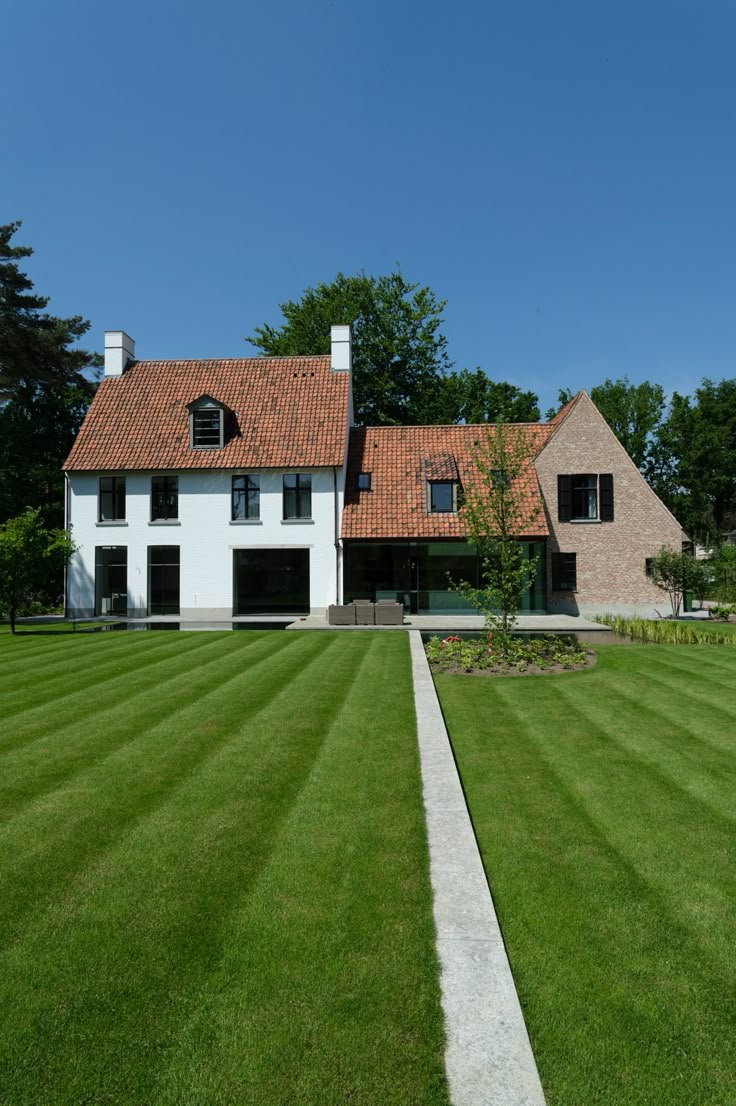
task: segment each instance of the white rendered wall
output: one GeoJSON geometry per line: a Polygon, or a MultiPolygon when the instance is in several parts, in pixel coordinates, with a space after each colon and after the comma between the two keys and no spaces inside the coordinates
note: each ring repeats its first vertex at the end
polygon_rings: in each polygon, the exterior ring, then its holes
{"type": "MultiPolygon", "coordinates": [[[[70,474],[70,526],[78,551],[73,557],[68,574],[67,609],[81,617],[95,612],[95,546],[126,546],[128,550],[128,613],[142,615],[148,611],[148,545],[178,545],[180,549],[180,602],[182,618],[229,621],[233,612],[233,550],[239,548],[310,548],[310,608],[317,611],[336,601],[335,520],[336,516],[334,469],[310,469],[312,477],[312,520],[282,520],[283,474],[294,470],[260,472],[260,522],[231,522],[231,472],[193,471],[178,473],[179,517],[177,523],[150,522],[151,473],[118,474],[126,476],[126,519],[124,523],[98,523],[98,474],[70,474]]],[[[342,472],[337,468],[338,512],[342,505],[342,472]]]]}

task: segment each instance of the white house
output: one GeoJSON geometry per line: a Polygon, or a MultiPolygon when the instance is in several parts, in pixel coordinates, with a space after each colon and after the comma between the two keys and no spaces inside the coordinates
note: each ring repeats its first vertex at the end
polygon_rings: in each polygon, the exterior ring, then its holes
{"type": "Polygon", "coordinates": [[[332,327],[331,356],[210,360],[135,361],[134,343],[124,331],[105,333],[105,374],[65,466],[67,522],[77,547],[68,572],[66,603],[68,615],[118,614],[132,616],[178,614],[183,619],[224,621],[240,615],[308,613],[342,601],[339,531],[343,502],[349,429],[352,422],[350,327],[332,327]]]}

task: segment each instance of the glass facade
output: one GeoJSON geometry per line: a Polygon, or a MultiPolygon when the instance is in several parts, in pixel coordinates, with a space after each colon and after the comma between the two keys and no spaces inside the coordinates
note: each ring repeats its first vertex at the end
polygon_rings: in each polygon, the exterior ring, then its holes
{"type": "Polygon", "coordinates": [[[95,550],[95,614],[100,615],[116,614],[127,615],[128,606],[127,593],[127,547],[111,546],[97,546],[95,550]]]}
{"type": "Polygon", "coordinates": [[[234,549],[234,614],[277,613],[300,614],[309,612],[310,604],[309,549],[234,549]]]}
{"type": "Polygon", "coordinates": [[[149,614],[172,615],[180,613],[180,546],[148,546],[149,614]]]}
{"type": "MultiPolygon", "coordinates": [[[[475,588],[480,584],[480,562],[475,547],[468,542],[449,542],[357,543],[346,542],[344,557],[344,583],[345,603],[357,599],[399,599],[408,613],[467,614],[474,610],[449,588],[452,581],[465,581],[475,588]]],[[[523,598],[521,610],[525,612],[543,612],[545,608],[545,542],[521,542],[527,558],[536,555],[538,559],[535,578],[532,587],[523,598]]]]}

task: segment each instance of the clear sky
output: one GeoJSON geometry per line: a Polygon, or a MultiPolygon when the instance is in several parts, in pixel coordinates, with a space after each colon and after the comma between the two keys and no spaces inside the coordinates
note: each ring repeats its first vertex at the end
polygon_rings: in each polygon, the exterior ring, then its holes
{"type": "Polygon", "coordinates": [[[7,0],[3,7],[3,106],[0,128],[0,222],[23,218],[20,240],[36,251],[27,269],[56,314],[82,314],[93,322],[89,345],[100,349],[103,329],[125,329],[134,337],[139,357],[241,356],[253,351],[242,340],[258,323],[279,321],[278,303],[342,271],[388,272],[398,261],[406,278],[428,284],[447,302],[445,331],[456,366],[482,369],[539,393],[543,410],[555,400],[558,386],[590,387],[609,375],[656,380],[671,390],[691,391],[703,376],[736,376],[736,4],[731,0],[614,0],[513,0],[480,2],[423,0],[198,0],[66,0],[7,0]]]}

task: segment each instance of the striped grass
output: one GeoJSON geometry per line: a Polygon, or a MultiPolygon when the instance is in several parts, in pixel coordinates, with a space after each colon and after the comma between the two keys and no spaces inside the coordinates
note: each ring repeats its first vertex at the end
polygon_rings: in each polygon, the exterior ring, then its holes
{"type": "Polygon", "coordinates": [[[442,1026],[406,636],[246,632],[148,634],[37,634],[0,640],[0,1104],[207,1106],[372,1103],[446,1104],[442,1026]]]}
{"type": "Polygon", "coordinates": [[[595,669],[546,679],[488,680],[438,674],[436,681],[504,934],[549,1106],[731,1106],[736,1100],[736,862],[736,650],[685,646],[601,647],[595,669]]]}

